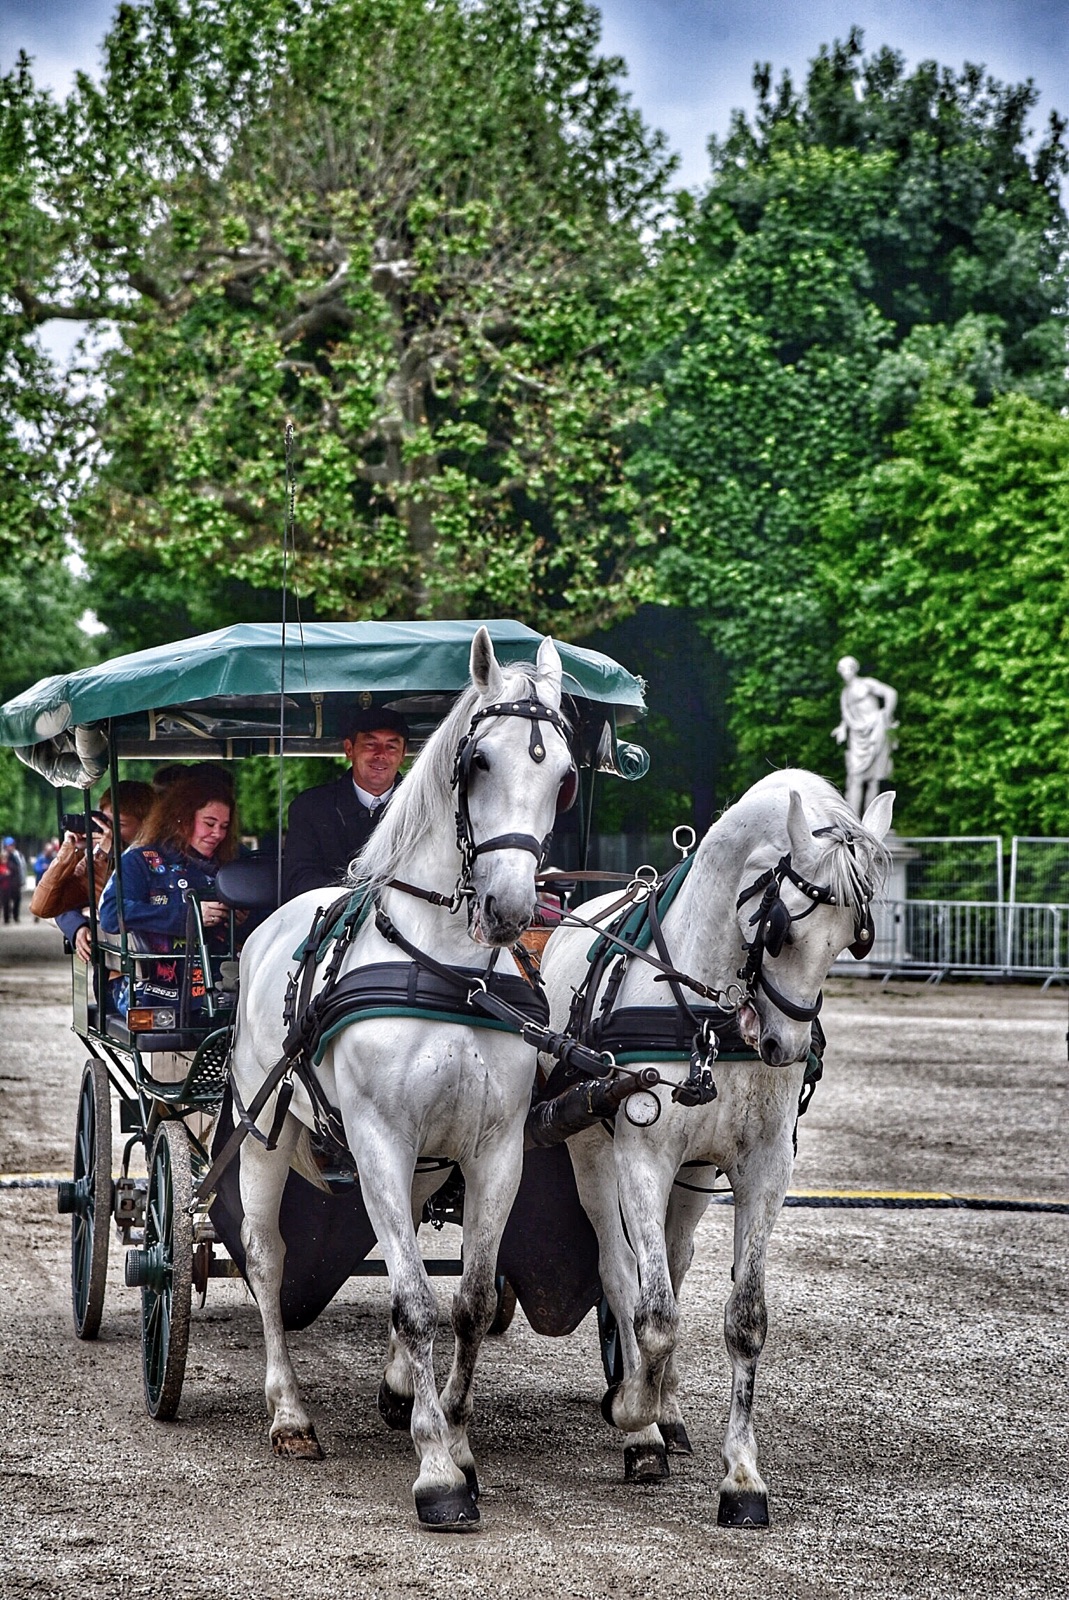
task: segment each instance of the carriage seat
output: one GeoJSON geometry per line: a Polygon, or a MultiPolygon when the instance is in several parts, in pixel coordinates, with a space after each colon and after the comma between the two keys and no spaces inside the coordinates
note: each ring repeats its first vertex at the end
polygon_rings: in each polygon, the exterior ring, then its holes
{"type": "Polygon", "coordinates": [[[278,864],[275,855],[254,855],[240,857],[221,866],[216,877],[215,887],[219,900],[232,909],[265,914],[278,908],[278,864]]]}

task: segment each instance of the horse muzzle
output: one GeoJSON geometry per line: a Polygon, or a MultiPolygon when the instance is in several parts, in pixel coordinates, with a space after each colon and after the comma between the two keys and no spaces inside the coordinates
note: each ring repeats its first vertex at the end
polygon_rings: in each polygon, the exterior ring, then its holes
{"type": "Polygon", "coordinates": [[[782,1066],[807,1058],[810,1045],[810,1030],[807,1026],[804,1033],[795,1038],[796,1031],[784,1019],[764,1020],[753,1001],[746,1001],[738,1008],[737,1019],[740,1035],[747,1047],[755,1050],[766,1065],[782,1066]]]}
{"type": "Polygon", "coordinates": [[[500,900],[491,891],[476,901],[471,924],[471,937],[479,944],[494,947],[510,946],[516,943],[522,934],[530,927],[533,917],[535,904],[533,894],[529,904],[522,907],[512,906],[500,900]]]}

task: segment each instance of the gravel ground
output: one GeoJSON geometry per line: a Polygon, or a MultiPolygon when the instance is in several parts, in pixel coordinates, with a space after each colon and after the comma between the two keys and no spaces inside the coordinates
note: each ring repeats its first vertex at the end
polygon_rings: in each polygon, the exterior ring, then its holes
{"type": "MultiPolygon", "coordinates": [[[[1069,1216],[1005,1211],[787,1208],[775,1230],[769,1268],[770,1333],[758,1378],[757,1427],[774,1524],[768,1533],[718,1530],[715,1504],[728,1381],[720,1325],[729,1267],[730,1208],[714,1207],[703,1224],[683,1306],[683,1389],[694,1458],[673,1458],[672,1480],[652,1489],[623,1484],[621,1448],[596,1409],[604,1385],[591,1317],[567,1340],[539,1339],[518,1315],[508,1335],[484,1347],[472,1438],[484,1487],[482,1532],[460,1539],[419,1533],[410,1502],[414,1463],[406,1437],[386,1433],[375,1410],[389,1303],[383,1282],[355,1278],[313,1326],[293,1338],[296,1360],[328,1457],[317,1465],[275,1462],[266,1445],[259,1315],[240,1284],[215,1283],[195,1316],[179,1420],[159,1425],[144,1414],[140,1383],[138,1294],[122,1286],[122,1249],[113,1245],[103,1326],[95,1344],[75,1340],[69,1314],[69,1228],[50,1189],[0,1189],[0,1595],[7,1597],[156,1597],[485,1596],[646,1597],[652,1590],[760,1600],[906,1600],[1058,1596],[1069,1582],[1066,1398],[1069,1216]]],[[[801,1128],[794,1190],[881,1190],[1069,1200],[1065,992],[986,985],[929,986],[835,979],[828,985],[826,1074],[801,1128]]],[[[0,1175],[68,1171],[82,1048],[69,1030],[68,978],[52,928],[0,927],[0,1175]]],[[[454,1250],[450,1229],[428,1238],[427,1250],[454,1250]]]]}

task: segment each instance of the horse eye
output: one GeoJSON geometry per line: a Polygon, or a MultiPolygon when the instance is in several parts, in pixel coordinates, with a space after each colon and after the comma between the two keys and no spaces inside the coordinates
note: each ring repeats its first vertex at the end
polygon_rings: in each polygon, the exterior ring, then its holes
{"type": "Polygon", "coordinates": [[[481,771],[486,772],[490,770],[490,764],[486,755],[481,751],[476,751],[472,758],[472,766],[481,771]]]}

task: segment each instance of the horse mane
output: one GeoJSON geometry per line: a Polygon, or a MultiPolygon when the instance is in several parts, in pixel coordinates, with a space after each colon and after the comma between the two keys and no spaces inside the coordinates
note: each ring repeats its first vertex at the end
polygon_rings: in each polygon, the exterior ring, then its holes
{"type": "Polygon", "coordinates": [[[820,789],[818,808],[827,813],[815,842],[824,846],[814,877],[829,888],[835,902],[860,913],[884,885],[891,869],[892,858],[882,841],[868,830],[831,784],[819,779],[820,789]]]}
{"type": "MultiPolygon", "coordinates": [[[[474,685],[467,686],[420,751],[381,820],[357,858],[350,865],[347,882],[373,895],[399,873],[414,849],[432,828],[441,824],[444,812],[448,812],[451,834],[453,813],[452,780],[456,750],[482,697],[474,685]]],[[[534,667],[530,664],[502,665],[505,683],[501,699],[518,699],[534,693],[534,667]]]]}
{"type": "MultiPolygon", "coordinates": [[[[891,871],[892,857],[881,840],[868,830],[832,784],[815,773],[800,769],[782,769],[766,776],[753,786],[734,806],[774,806],[785,836],[790,790],[796,791],[802,802],[818,858],[794,865],[830,891],[835,903],[860,913],[879,892],[891,871]]],[[[731,807],[723,815],[728,818],[736,807],[731,807]]]]}

